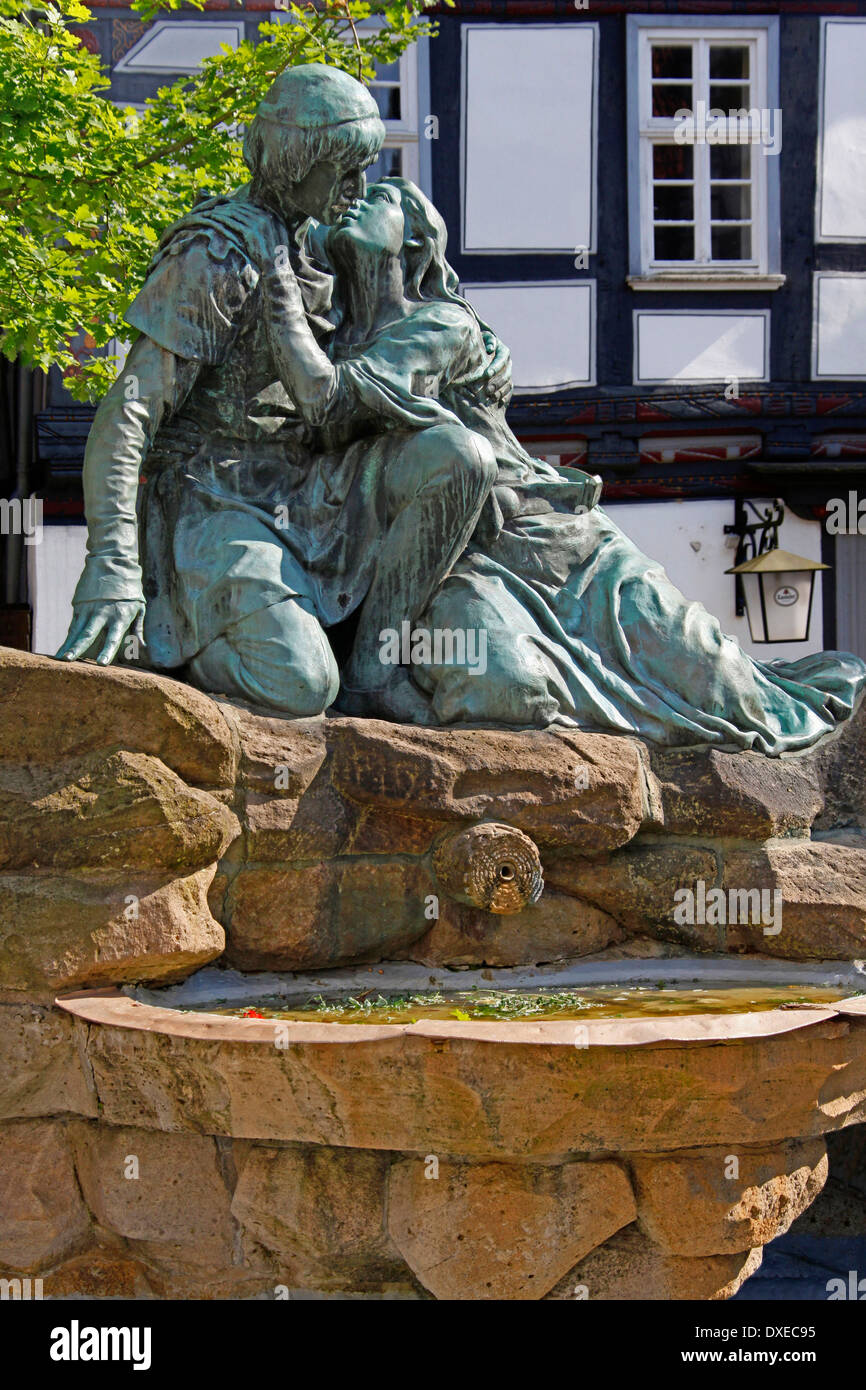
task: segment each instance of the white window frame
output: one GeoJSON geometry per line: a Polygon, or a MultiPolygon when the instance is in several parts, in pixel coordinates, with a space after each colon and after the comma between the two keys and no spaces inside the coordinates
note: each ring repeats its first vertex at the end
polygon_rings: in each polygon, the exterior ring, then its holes
{"type": "MultiPolygon", "coordinates": [[[[399,75],[398,82],[374,83],[370,86],[399,86],[401,115],[400,119],[382,118],[387,132],[383,149],[400,149],[403,176],[418,184],[420,176],[420,162],[419,57],[416,44],[402,53],[399,59],[399,75]]],[[[362,24],[360,32],[365,30],[362,24]]]]}
{"type": "Polygon", "coordinates": [[[628,20],[629,42],[629,109],[630,285],[636,289],[698,289],[715,288],[775,290],[786,281],[780,270],[778,155],[765,155],[759,144],[752,144],[752,258],[741,261],[710,260],[709,167],[711,144],[694,141],[694,165],[696,261],[656,262],[654,254],[653,187],[653,149],[656,144],[671,144],[677,123],[674,117],[652,117],[652,44],[691,44],[693,51],[693,99],[711,103],[707,56],[710,44],[745,44],[750,48],[750,109],[778,109],[778,21],[773,17],[745,20],[713,16],[712,23],[701,17],[678,17],[674,23],[666,16],[630,16],[628,20]]]}

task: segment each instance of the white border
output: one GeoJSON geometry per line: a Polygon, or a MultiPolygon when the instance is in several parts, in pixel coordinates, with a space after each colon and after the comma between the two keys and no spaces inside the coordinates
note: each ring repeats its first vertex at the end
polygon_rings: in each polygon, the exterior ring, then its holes
{"type": "Polygon", "coordinates": [[[144,54],[150,44],[162,30],[176,28],[202,30],[206,28],[219,30],[222,35],[221,42],[231,43],[227,31],[234,31],[236,42],[235,47],[245,39],[245,23],[220,20],[202,20],[187,18],[173,20],[159,20],[111,67],[112,74],[141,75],[180,75],[196,72],[198,68],[180,67],[169,67],[144,63],[137,63],[133,66],[129,61],[138,53],[144,54]]]}
{"type": "Polygon", "coordinates": [[[477,289],[484,290],[550,288],[588,288],[590,295],[589,318],[589,379],[572,380],[547,386],[526,386],[514,388],[514,395],[529,396],[549,394],[570,389],[597,386],[596,346],[597,338],[597,280],[585,278],[570,280],[494,281],[460,282],[459,293],[468,299],[471,291],[477,289]]]}
{"type": "Polygon", "coordinates": [[[821,229],[823,209],[824,121],[824,101],[826,78],[826,37],[827,29],[830,24],[857,24],[866,27],[866,16],[856,17],[821,16],[820,49],[817,96],[816,194],[815,199],[814,240],[817,245],[860,245],[866,243],[866,233],[861,237],[824,236],[821,229]]]}
{"type": "MultiPolygon", "coordinates": [[[[547,23],[529,24],[488,24],[475,22],[461,24],[460,155],[459,173],[460,185],[460,249],[462,255],[520,256],[558,254],[576,255],[576,247],[542,247],[486,248],[466,246],[466,128],[468,112],[468,46],[466,35],[468,30],[475,29],[493,32],[523,33],[529,28],[536,30],[552,30],[560,34],[564,28],[592,31],[592,76],[593,90],[591,107],[590,230],[591,243],[587,252],[594,256],[598,251],[598,130],[600,25],[596,22],[564,25],[547,23]]],[[[519,184],[515,184],[514,192],[519,196],[519,184]]]]}
{"type": "Polygon", "coordinates": [[[833,278],[858,279],[866,280],[866,271],[834,271],[813,271],[811,354],[812,381],[859,381],[866,380],[866,361],[864,361],[864,371],[860,374],[852,374],[841,376],[837,374],[819,374],[818,369],[819,343],[819,297],[821,280],[833,278]]]}
{"type": "Polygon", "coordinates": [[[770,331],[771,309],[717,309],[713,308],[689,309],[650,309],[642,307],[633,309],[633,363],[632,376],[634,385],[664,385],[679,388],[687,388],[695,386],[720,384],[726,381],[726,377],[652,378],[640,377],[638,373],[639,363],[639,328],[638,321],[640,317],[669,317],[674,316],[698,318],[717,317],[760,318],[764,320],[764,371],[761,377],[740,377],[741,382],[767,382],[770,378],[770,331]]]}

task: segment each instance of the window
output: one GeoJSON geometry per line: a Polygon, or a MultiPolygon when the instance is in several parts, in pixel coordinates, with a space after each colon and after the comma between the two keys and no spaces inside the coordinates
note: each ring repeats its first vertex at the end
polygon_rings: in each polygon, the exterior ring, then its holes
{"type": "Polygon", "coordinates": [[[420,183],[419,154],[419,109],[417,73],[418,57],[414,49],[410,49],[394,62],[377,70],[377,79],[370,88],[386,128],[385,144],[378,158],[366,171],[368,185],[384,176],[400,175],[420,183]]]}
{"type": "Polygon", "coordinates": [[[664,26],[633,19],[632,82],[630,109],[633,191],[631,283],[641,288],[682,283],[693,289],[710,283],[760,281],[760,288],[774,288],[783,281],[778,273],[778,152],[781,141],[781,114],[770,72],[771,21],[763,21],[763,27],[664,26]]]}

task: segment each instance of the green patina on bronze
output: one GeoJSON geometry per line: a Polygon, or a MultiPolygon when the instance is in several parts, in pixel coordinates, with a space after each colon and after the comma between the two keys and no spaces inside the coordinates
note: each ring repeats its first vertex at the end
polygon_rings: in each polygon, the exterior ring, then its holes
{"type": "Polygon", "coordinates": [[[529,457],[505,422],[511,363],[506,349],[458,293],[441,217],[420,191],[402,178],[384,179],[363,196],[363,169],[381,149],[384,131],[367,89],[340,71],[308,64],[279,77],[244,140],[252,181],[232,196],[201,203],[166,233],[126,320],[140,333],[118,381],[99,406],[84,461],[89,555],[75,595],[75,618],[61,655],[73,659],[94,648],[105,663],[115,658],[126,632],[142,629],[152,665],[291,717],[318,714],[336,701],[343,711],[429,724],[567,725],[639,735],[669,745],[708,743],[775,754],[807,747],[851,714],[866,680],[866,664],[849,654],[827,653],[792,663],[752,661],[706,610],[685,598],[598,505],[600,480],[529,457]],[[485,660],[383,664],[381,633],[414,628],[485,633],[485,660]],[[339,670],[328,633],[355,619],[352,648],[339,670]]]}

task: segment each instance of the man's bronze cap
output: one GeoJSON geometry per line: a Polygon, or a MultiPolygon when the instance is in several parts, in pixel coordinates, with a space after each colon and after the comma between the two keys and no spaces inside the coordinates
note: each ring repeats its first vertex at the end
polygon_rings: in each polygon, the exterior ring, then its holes
{"type": "Polygon", "coordinates": [[[321,64],[306,64],[288,68],[279,75],[259,105],[256,113],[259,118],[278,124],[306,129],[314,129],[379,116],[378,107],[367,89],[357,80],[343,70],[321,64]]]}

